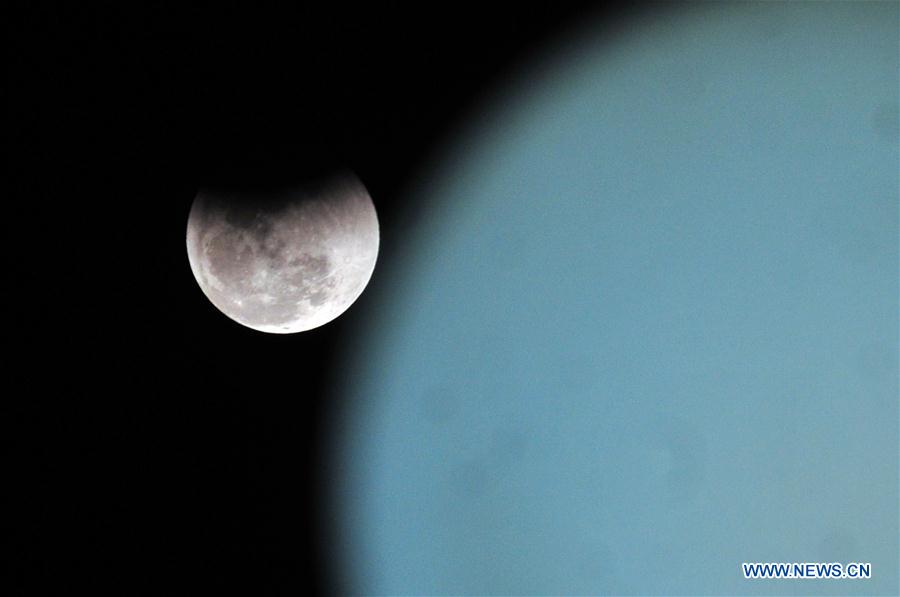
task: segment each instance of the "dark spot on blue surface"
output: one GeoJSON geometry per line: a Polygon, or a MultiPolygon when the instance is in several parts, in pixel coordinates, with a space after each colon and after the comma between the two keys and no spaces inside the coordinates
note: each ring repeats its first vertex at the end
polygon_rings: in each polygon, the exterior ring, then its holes
{"type": "Polygon", "coordinates": [[[423,393],[420,403],[421,410],[424,417],[429,423],[436,425],[444,425],[451,421],[455,416],[458,410],[459,396],[449,385],[438,385],[432,387],[423,393]]]}
{"type": "Polygon", "coordinates": [[[486,491],[490,481],[490,477],[484,463],[480,460],[474,459],[465,461],[457,465],[451,473],[451,482],[460,493],[472,497],[481,497],[486,491]]]}
{"type": "Polygon", "coordinates": [[[897,102],[892,103],[883,103],[876,106],[873,111],[871,119],[872,127],[876,134],[881,140],[892,143],[897,143],[900,138],[900,109],[897,102]]]}

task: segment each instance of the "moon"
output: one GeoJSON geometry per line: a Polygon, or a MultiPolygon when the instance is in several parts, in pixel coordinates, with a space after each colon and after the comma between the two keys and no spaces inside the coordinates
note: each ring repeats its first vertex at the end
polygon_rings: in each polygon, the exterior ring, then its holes
{"type": "Polygon", "coordinates": [[[344,313],[363,292],[373,273],[379,246],[379,227],[373,202],[363,184],[351,173],[347,172],[284,189],[248,192],[200,190],[192,204],[187,225],[187,252],[192,271],[202,291],[215,307],[232,320],[258,331],[279,334],[302,332],[324,325],[344,313]]]}

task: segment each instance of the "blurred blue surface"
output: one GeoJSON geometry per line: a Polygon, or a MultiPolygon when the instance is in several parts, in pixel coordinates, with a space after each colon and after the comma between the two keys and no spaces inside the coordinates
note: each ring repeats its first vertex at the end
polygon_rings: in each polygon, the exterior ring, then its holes
{"type": "Polygon", "coordinates": [[[349,357],[345,414],[337,424],[334,451],[340,533],[335,545],[350,590],[370,594],[898,594],[898,564],[898,6],[897,2],[698,5],[634,20],[613,35],[597,36],[589,21],[507,82],[469,120],[415,190],[416,199],[434,205],[408,243],[403,268],[375,271],[374,310],[379,313],[349,357]],[[744,561],[871,561],[874,577],[867,581],[747,581],[740,572],[744,561]]]}

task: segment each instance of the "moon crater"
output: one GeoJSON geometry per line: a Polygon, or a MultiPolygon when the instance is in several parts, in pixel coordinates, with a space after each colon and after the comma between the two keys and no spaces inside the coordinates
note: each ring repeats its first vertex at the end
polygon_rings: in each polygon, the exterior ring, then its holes
{"type": "Polygon", "coordinates": [[[356,178],[349,174],[297,188],[253,195],[202,191],[195,199],[188,219],[187,244],[189,261],[198,284],[212,303],[229,318],[256,330],[274,333],[293,333],[321,326],[343,313],[361,294],[373,272],[379,245],[378,224],[374,206],[366,190],[356,178]]]}

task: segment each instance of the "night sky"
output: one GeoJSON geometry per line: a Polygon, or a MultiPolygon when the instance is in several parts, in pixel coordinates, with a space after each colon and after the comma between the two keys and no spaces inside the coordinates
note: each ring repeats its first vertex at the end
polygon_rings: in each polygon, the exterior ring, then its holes
{"type": "MultiPolygon", "coordinates": [[[[23,546],[15,572],[35,592],[44,584],[121,594],[211,594],[244,589],[255,594],[329,593],[332,563],[324,556],[318,522],[330,511],[318,496],[318,425],[333,400],[324,384],[338,348],[354,344],[354,331],[370,314],[364,295],[347,314],[321,329],[288,337],[264,335],[234,324],[210,305],[192,277],[183,245],[187,215],[196,190],[205,185],[263,186],[296,179],[334,165],[350,167],[366,185],[378,209],[382,242],[378,268],[402,259],[393,248],[414,226],[420,206],[403,198],[418,169],[480,96],[542,42],[586,13],[582,6],[557,3],[537,9],[385,4],[368,5],[296,3],[274,7],[252,4],[29,4],[10,21],[8,144],[13,160],[10,267],[16,312],[11,316],[12,388],[4,400],[5,421],[11,424],[14,497],[37,510],[14,510],[10,518],[23,546]]],[[[616,28],[626,10],[591,10],[616,28]]]]}
{"type": "MultiPolygon", "coordinates": [[[[2,400],[13,506],[6,511],[15,555],[8,594],[242,595],[333,594],[351,589],[433,593],[574,592],[741,592],[741,557],[810,561],[833,554],[878,562],[895,558],[897,546],[871,547],[897,525],[896,500],[896,349],[896,221],[897,59],[887,27],[897,4],[871,2],[866,13],[835,2],[783,10],[751,5],[706,12],[676,2],[630,7],[555,2],[539,7],[409,3],[162,4],[125,2],[26,5],[10,19],[7,126],[12,181],[7,222],[8,388],[2,400]],[[211,305],[191,274],[185,247],[186,218],[199,188],[278,188],[342,166],[355,172],[373,198],[380,224],[380,254],[369,290],[336,321],[302,334],[270,336],[235,324],[211,305]],[[837,457],[847,475],[817,476],[818,453],[837,457]],[[716,576],[690,577],[679,564],[702,567],[714,560],[716,576]],[[788,452],[794,458],[770,476],[765,463],[788,452]],[[725,510],[750,505],[760,523],[725,510]],[[778,418],[786,400],[797,415],[778,418]],[[654,575],[638,564],[661,561],[654,575]],[[619,559],[618,571],[595,564],[619,559]],[[845,520],[833,513],[853,503],[845,520]]],[[[892,586],[892,570],[876,586],[892,586]]]]}

